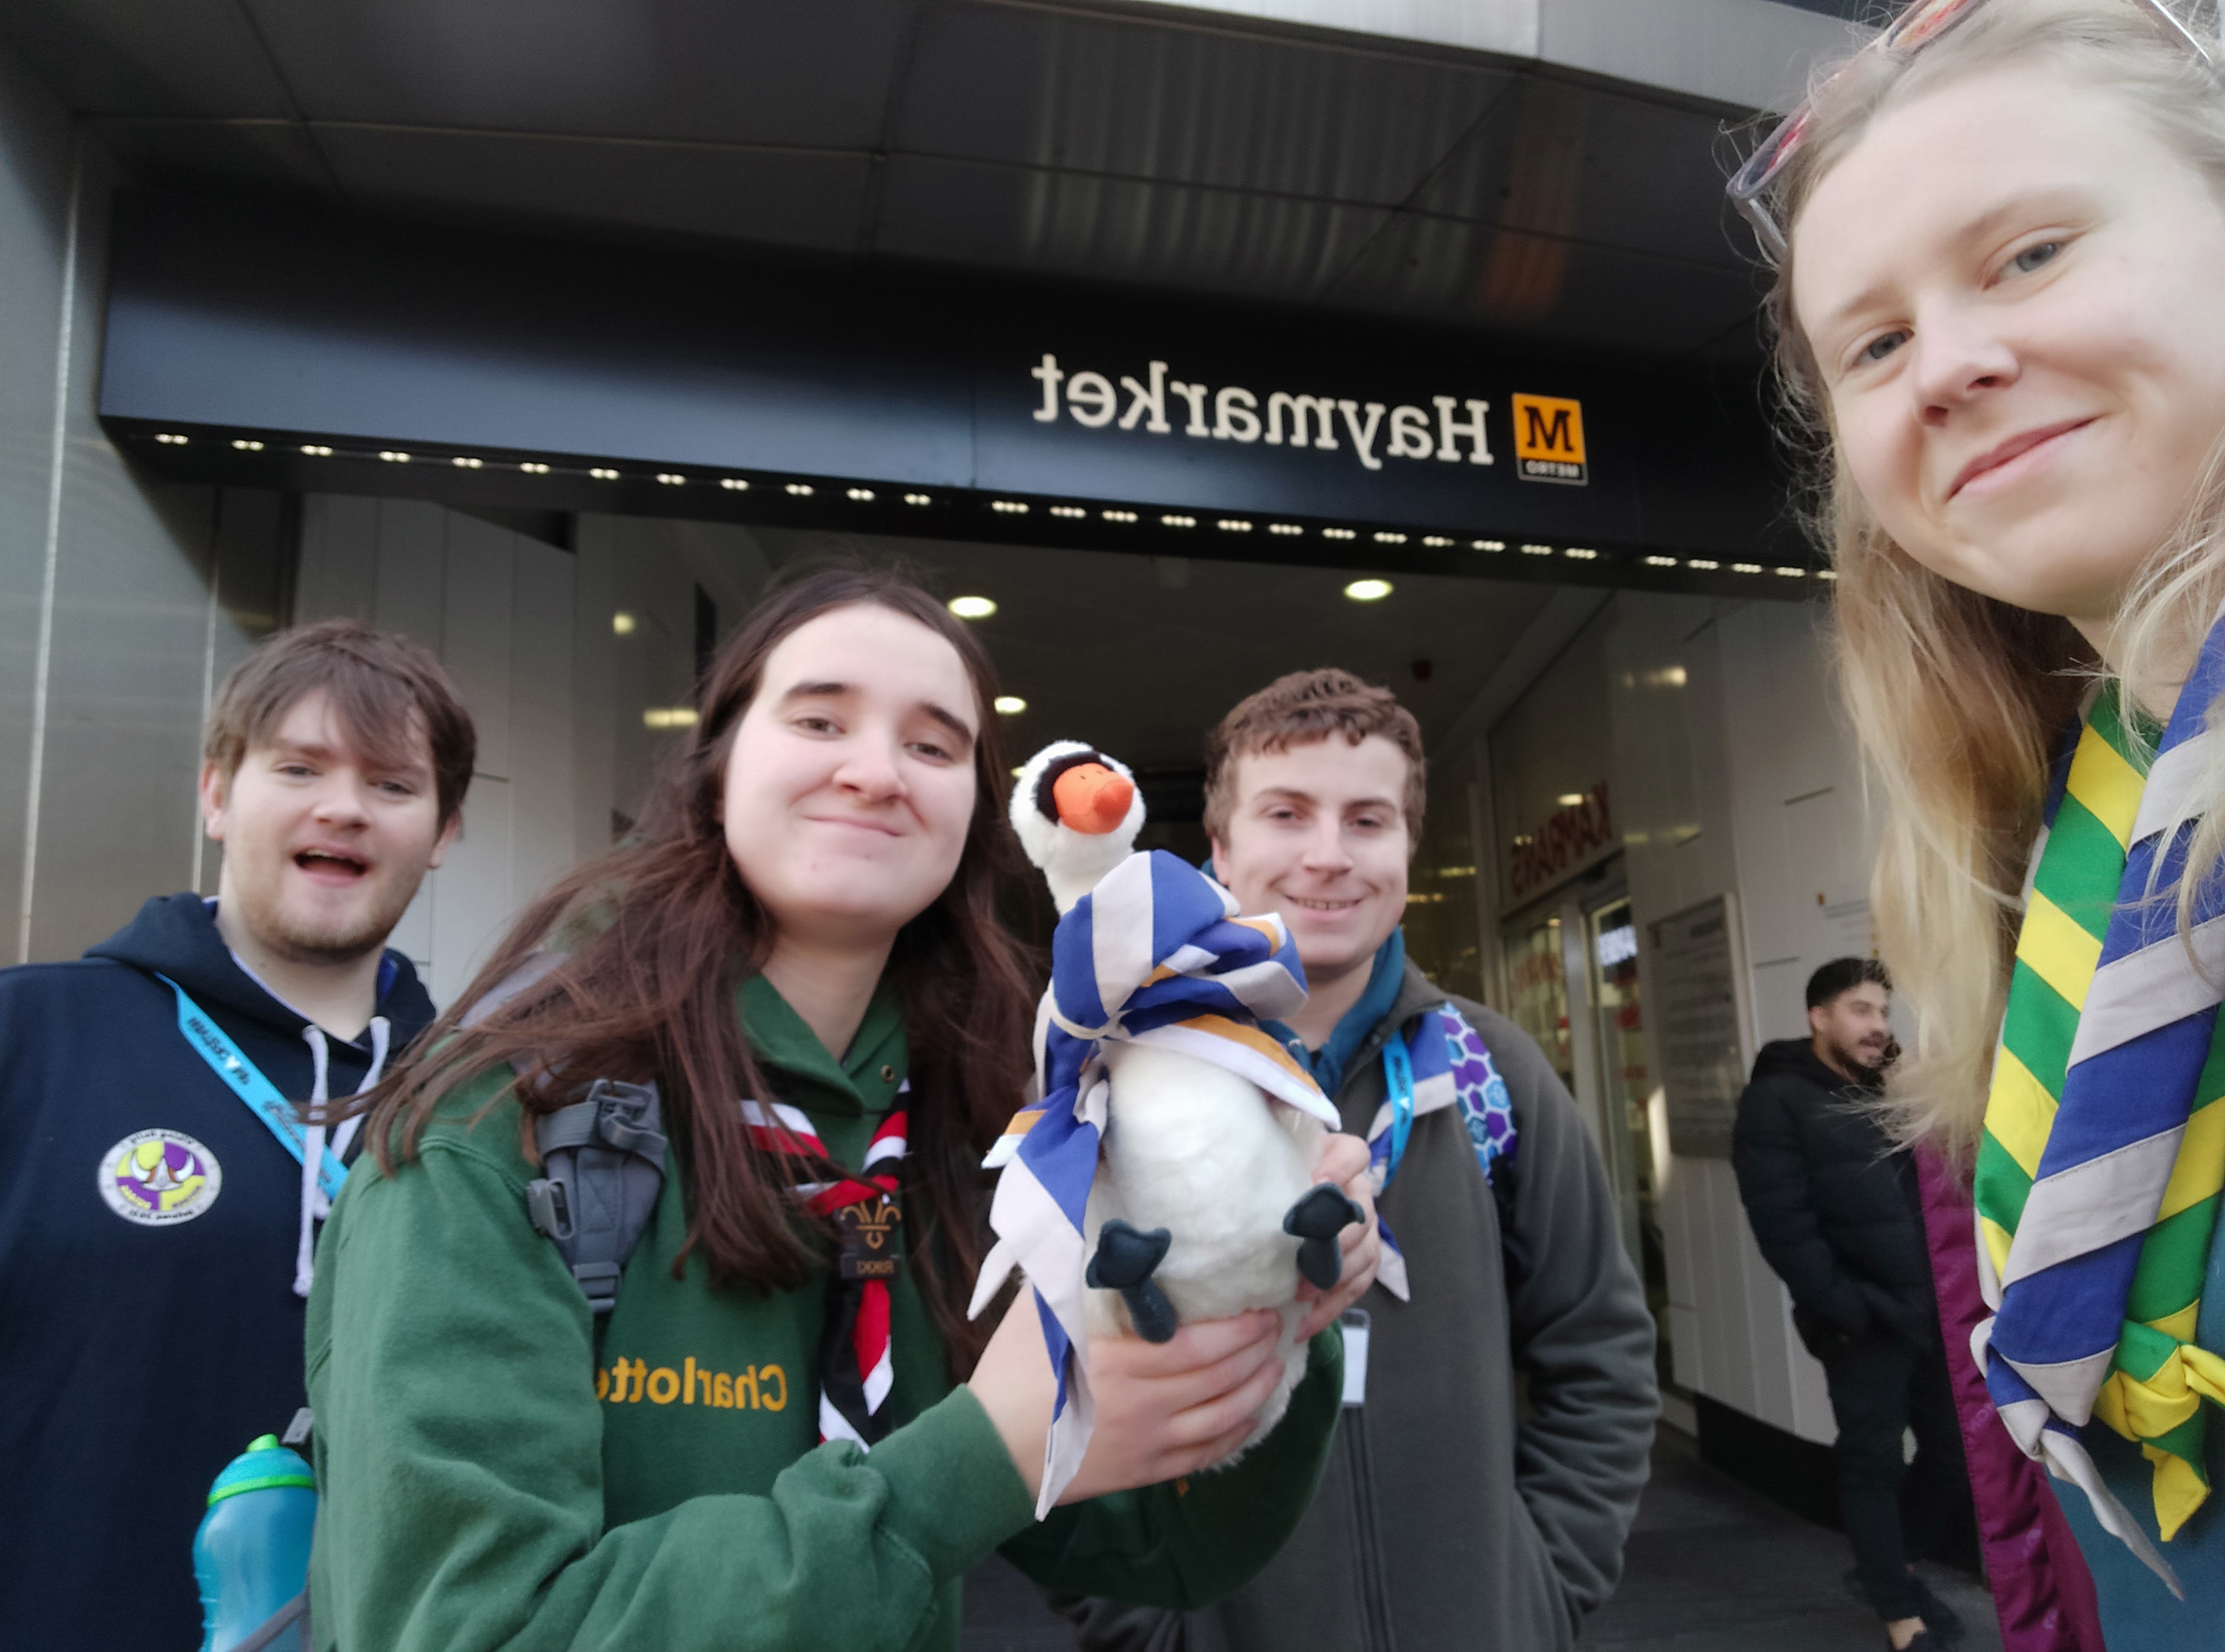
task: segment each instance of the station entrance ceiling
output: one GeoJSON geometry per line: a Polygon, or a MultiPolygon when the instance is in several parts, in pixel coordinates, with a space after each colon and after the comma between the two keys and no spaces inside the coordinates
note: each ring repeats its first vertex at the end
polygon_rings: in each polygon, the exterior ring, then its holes
{"type": "Polygon", "coordinates": [[[1840,37],[1859,0],[1470,0],[1469,10],[1523,16],[1476,40],[1543,41],[1528,57],[1288,22],[1399,9],[1233,3],[1214,10],[1094,0],[816,0],[808,7],[754,0],[14,0],[0,27],[143,184],[244,192],[370,215],[430,215],[586,237],[680,241],[826,265],[935,265],[1201,295],[1486,331],[1504,340],[1660,363],[1758,365],[1750,242],[1722,207],[1726,134],[1752,107],[1588,73],[1551,60],[1553,40],[1665,38],[1711,60],[1840,37]]]}

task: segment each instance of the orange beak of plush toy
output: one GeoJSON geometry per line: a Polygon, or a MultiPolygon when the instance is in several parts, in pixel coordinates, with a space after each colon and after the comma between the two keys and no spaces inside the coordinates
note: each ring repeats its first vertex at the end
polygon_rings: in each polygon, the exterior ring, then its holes
{"type": "Polygon", "coordinates": [[[1076,832],[1094,836],[1113,831],[1125,821],[1134,795],[1134,785],[1130,780],[1100,764],[1083,763],[1066,770],[1053,784],[1053,795],[1061,823],[1076,832]]]}

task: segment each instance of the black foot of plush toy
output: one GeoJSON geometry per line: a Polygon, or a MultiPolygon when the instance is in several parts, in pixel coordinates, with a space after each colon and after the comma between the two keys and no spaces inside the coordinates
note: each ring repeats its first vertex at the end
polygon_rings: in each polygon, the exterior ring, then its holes
{"type": "Polygon", "coordinates": [[[1092,1288],[1119,1290],[1138,1335],[1151,1343],[1162,1344],[1172,1338],[1178,1326],[1176,1312],[1162,1289],[1151,1277],[1170,1248],[1171,1234],[1166,1227],[1144,1231],[1117,1217],[1102,1225],[1095,1254],[1087,1268],[1086,1282],[1092,1288]]]}
{"type": "Polygon", "coordinates": [[[1365,1220],[1364,1213],[1355,1202],[1333,1184],[1322,1183],[1311,1189],[1292,1206],[1284,1219],[1284,1231],[1303,1240],[1296,1260],[1300,1273],[1319,1290],[1330,1291],[1339,1281],[1341,1272],[1341,1255],[1338,1236],[1345,1227],[1365,1220]]]}

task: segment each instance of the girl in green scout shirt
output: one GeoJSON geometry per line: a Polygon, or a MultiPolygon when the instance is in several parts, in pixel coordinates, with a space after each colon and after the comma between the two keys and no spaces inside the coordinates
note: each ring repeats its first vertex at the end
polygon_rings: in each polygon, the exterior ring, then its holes
{"type": "Polygon", "coordinates": [[[1883,946],[1918,1032],[1894,1087],[1907,1134],[1927,1135],[1971,1171],[1976,1220],[1943,1174],[1926,1192],[1941,1302],[2006,1647],[2164,1652],[2220,1644],[2225,1510],[2210,1488],[2225,1463],[2225,1263],[2215,1223],[2225,1166],[2225,98],[2215,9],[2146,0],[1918,0],[1761,146],[1731,188],[1775,264],[1780,370],[1822,461],[1845,690],[1890,809],[1874,886],[1883,946]]]}
{"type": "MultiPolygon", "coordinates": [[[[454,1009],[375,1099],[367,1159],[333,1206],[309,1311],[308,1363],[322,1503],[310,1585],[318,1646],[379,1649],[954,1648],[961,1574],[995,1549],[1050,1586],[1173,1606],[1199,1604],[1241,1582],[1277,1548],[1309,1501],[1341,1403],[1341,1343],[1324,1331],[1374,1276],[1373,1226],[1348,1229],[1344,1280],[1308,1313],[1312,1361],[1284,1421],[1230,1470],[1201,1474],[1238,1446],[1277,1376],[1274,1314],[1189,1326],[1162,1347],[1128,1339],[1091,1350],[1097,1430],[1066,1504],[1039,1525],[1030,1518],[1054,1390],[1032,1300],[991,1330],[964,1317],[987,1236],[980,1158],[1021,1101],[1032,1002],[1021,958],[994,918],[995,881],[1007,855],[992,672],[981,646],[931,598],[893,575],[836,569],[770,595],[713,663],[697,722],[630,844],[573,874],[524,914],[464,1003],[539,958],[555,966],[467,1027],[454,1009]],[[575,1100],[595,1078],[660,1085],[669,1173],[605,1320],[527,1214],[534,1120],[575,1100]],[[849,1280],[829,1264],[840,1224],[872,1264],[849,1280]]],[[[1332,1135],[1318,1172],[1366,1200],[1366,1149],[1332,1135]]]]}

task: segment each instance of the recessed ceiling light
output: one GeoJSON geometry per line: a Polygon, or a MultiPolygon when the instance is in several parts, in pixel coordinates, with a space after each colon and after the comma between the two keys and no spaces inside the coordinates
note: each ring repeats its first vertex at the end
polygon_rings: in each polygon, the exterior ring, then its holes
{"type": "Polygon", "coordinates": [[[998,605],[994,600],[980,595],[960,595],[950,599],[947,605],[949,611],[957,617],[966,620],[978,620],[988,618],[998,611],[998,605]]]}
{"type": "Polygon", "coordinates": [[[1000,715],[1015,715],[1026,711],[1028,702],[1020,696],[1007,695],[996,697],[992,702],[994,710],[1000,715]]]}
{"type": "Polygon", "coordinates": [[[1342,593],[1349,599],[1356,601],[1369,602],[1379,600],[1390,594],[1393,588],[1390,581],[1378,578],[1364,578],[1347,584],[1342,593]]]}
{"type": "Polygon", "coordinates": [[[1585,801],[1583,794],[1575,792],[1560,794],[1556,800],[1557,805],[1561,807],[1572,807],[1580,805],[1585,801]]]}
{"type": "Polygon", "coordinates": [[[612,624],[614,635],[625,636],[632,634],[637,627],[637,618],[630,612],[618,611],[613,613],[612,624]]]}

